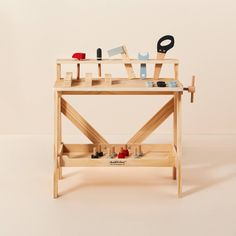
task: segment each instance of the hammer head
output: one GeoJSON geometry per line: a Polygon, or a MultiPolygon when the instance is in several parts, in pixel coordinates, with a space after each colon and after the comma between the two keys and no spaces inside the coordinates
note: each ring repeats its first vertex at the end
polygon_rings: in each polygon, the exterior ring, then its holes
{"type": "Polygon", "coordinates": [[[123,46],[119,46],[121,47],[118,47],[111,49],[107,51],[109,57],[120,54],[125,53],[125,47],[123,46]]]}

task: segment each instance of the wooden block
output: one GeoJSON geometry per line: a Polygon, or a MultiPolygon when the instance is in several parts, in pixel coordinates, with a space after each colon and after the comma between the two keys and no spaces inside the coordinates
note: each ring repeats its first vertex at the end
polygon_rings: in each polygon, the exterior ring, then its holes
{"type": "Polygon", "coordinates": [[[64,79],[64,86],[67,87],[71,87],[72,83],[72,81],[73,73],[71,72],[66,72],[66,75],[64,79]]]}
{"type": "Polygon", "coordinates": [[[95,146],[93,149],[93,154],[95,157],[97,150],[97,148],[95,146]]]}
{"type": "Polygon", "coordinates": [[[92,85],[92,73],[86,73],[85,76],[85,86],[87,87],[91,87],[92,85]]]}
{"type": "Polygon", "coordinates": [[[111,74],[105,74],[105,86],[111,86],[112,84],[112,79],[111,74]]]}

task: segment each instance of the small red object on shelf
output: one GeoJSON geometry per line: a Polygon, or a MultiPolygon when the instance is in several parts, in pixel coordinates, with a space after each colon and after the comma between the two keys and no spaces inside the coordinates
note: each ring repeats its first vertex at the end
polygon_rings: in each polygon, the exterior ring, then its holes
{"type": "Polygon", "coordinates": [[[126,156],[122,147],[121,147],[120,151],[118,155],[118,158],[125,158],[126,156]]]}
{"type": "Polygon", "coordinates": [[[124,155],[128,157],[129,155],[129,153],[127,145],[125,145],[125,150],[124,148],[123,153],[126,154],[124,155]]]}
{"type": "Polygon", "coordinates": [[[75,53],[72,55],[72,59],[73,58],[80,60],[87,58],[86,57],[86,53],[82,53],[78,52],[79,53],[75,53]]]}
{"type": "Polygon", "coordinates": [[[129,156],[129,152],[128,149],[124,149],[123,152],[125,155],[125,156],[129,156]]]}

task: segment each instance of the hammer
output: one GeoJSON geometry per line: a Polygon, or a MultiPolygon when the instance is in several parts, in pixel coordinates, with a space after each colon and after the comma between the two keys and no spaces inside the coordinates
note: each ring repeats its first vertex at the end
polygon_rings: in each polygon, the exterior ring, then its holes
{"type": "MultiPolygon", "coordinates": [[[[121,54],[122,58],[122,59],[126,60],[130,60],[130,58],[129,58],[126,46],[123,45],[123,46],[118,47],[111,49],[107,51],[109,56],[110,57],[116,55],[121,54]]],[[[126,63],[124,64],[128,74],[128,78],[131,79],[135,78],[135,74],[133,69],[132,64],[128,63],[126,63]]]]}

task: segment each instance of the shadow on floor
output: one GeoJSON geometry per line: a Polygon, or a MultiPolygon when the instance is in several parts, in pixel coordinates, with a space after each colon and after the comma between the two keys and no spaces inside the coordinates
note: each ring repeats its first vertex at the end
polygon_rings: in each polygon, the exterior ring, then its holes
{"type": "Polygon", "coordinates": [[[231,147],[226,148],[218,147],[206,148],[198,147],[192,148],[194,147],[184,149],[183,162],[183,181],[184,187],[189,189],[183,192],[183,196],[188,196],[192,194],[214,186],[222,183],[232,179],[236,177],[236,160],[235,155],[236,149],[231,147]]]}

